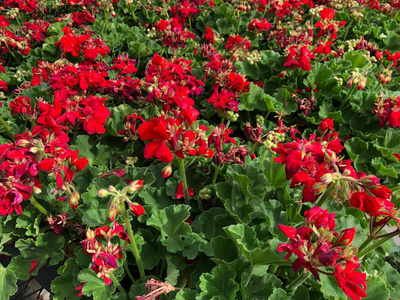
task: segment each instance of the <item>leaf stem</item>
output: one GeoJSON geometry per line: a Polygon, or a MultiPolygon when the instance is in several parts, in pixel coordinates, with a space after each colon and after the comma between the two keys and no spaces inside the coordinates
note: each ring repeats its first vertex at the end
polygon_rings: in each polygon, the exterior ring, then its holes
{"type": "Polygon", "coordinates": [[[215,183],[219,173],[221,166],[222,165],[218,165],[215,170],[211,184],[214,184],[215,183]]]}
{"type": "Polygon", "coordinates": [[[259,143],[257,142],[256,141],[251,149],[250,148],[249,155],[253,154],[253,153],[256,149],[259,143]]]}
{"type": "Polygon", "coordinates": [[[32,194],[31,197],[29,199],[32,204],[42,213],[48,217],[50,216],[50,214],[42,205],[38,203],[36,199],[35,199],[32,194]]]}
{"type": "Polygon", "coordinates": [[[346,105],[348,101],[350,96],[351,96],[356,88],[356,85],[352,85],[352,86],[344,101],[340,104],[339,108],[341,109],[345,107],[345,103],[346,105]]]}
{"type": "Polygon", "coordinates": [[[124,262],[124,268],[129,278],[131,279],[132,283],[135,283],[135,280],[131,273],[129,269],[129,267],[126,260],[124,262]]]}
{"type": "Polygon", "coordinates": [[[363,243],[359,248],[358,251],[360,252],[367,246],[371,243],[373,239],[372,236],[369,236],[363,243]]]}
{"type": "Polygon", "coordinates": [[[292,280],[291,284],[286,288],[290,291],[294,290],[299,286],[308,278],[309,274],[309,273],[304,272],[299,276],[293,281],[292,280]]]}
{"type": "Polygon", "coordinates": [[[127,231],[133,251],[134,256],[138,267],[141,279],[145,279],[145,276],[143,264],[134,237],[132,229],[127,212],[125,206],[125,202],[120,205],[122,211],[127,231]]]}
{"type": "Polygon", "coordinates": [[[375,249],[380,246],[387,241],[400,233],[400,230],[395,230],[395,231],[386,235],[382,237],[379,241],[365,249],[358,254],[357,257],[360,258],[364,256],[375,249]]]}
{"type": "Polygon", "coordinates": [[[179,166],[180,170],[181,176],[184,192],[185,204],[190,205],[189,200],[188,188],[187,184],[185,171],[184,160],[182,159],[178,159],[179,166]]]}
{"type": "Polygon", "coordinates": [[[336,185],[332,184],[327,188],[329,189],[326,189],[324,193],[317,203],[316,206],[317,206],[321,207],[325,201],[328,197],[330,193],[331,193],[335,186],[336,185]]]}
{"type": "Polygon", "coordinates": [[[109,273],[109,275],[115,285],[116,285],[120,292],[124,293],[126,296],[127,294],[125,290],[120,284],[116,277],[115,277],[113,273],[109,273]]]}

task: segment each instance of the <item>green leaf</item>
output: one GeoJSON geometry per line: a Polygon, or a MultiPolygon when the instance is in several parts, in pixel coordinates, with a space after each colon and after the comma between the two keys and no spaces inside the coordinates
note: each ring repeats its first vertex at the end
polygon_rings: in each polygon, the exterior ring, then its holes
{"type": "MultiPolygon", "coordinates": [[[[383,280],[390,291],[390,299],[400,299],[400,276],[399,272],[388,263],[384,261],[380,258],[376,259],[371,257],[371,258],[367,259],[365,265],[367,272],[370,276],[378,277],[383,280]]],[[[369,297],[369,286],[367,281],[367,294],[369,297]]],[[[369,280],[369,277],[366,279],[369,280]]]]}
{"type": "Polygon", "coordinates": [[[201,248],[202,250],[205,245],[208,245],[208,242],[198,234],[193,232],[192,233],[192,234],[184,240],[185,245],[183,250],[182,253],[183,256],[189,259],[194,259],[198,254],[201,248]]]}
{"type": "Polygon", "coordinates": [[[24,233],[28,236],[37,236],[39,233],[39,227],[41,219],[41,215],[39,211],[34,207],[32,206],[28,206],[23,210],[21,215],[17,218],[16,224],[15,228],[22,228],[26,229],[26,233],[24,233]]]}
{"type": "Polygon", "coordinates": [[[367,59],[367,54],[365,50],[358,50],[356,51],[349,51],[345,53],[344,58],[344,59],[349,61],[352,63],[352,67],[366,70],[371,68],[372,66],[371,62],[367,59]]]}
{"type": "Polygon", "coordinates": [[[323,275],[325,274],[320,274],[321,291],[326,299],[327,298],[333,297],[335,299],[347,299],[346,295],[343,291],[338,285],[336,280],[333,276],[323,275]]]}
{"type": "Polygon", "coordinates": [[[267,295],[271,295],[274,287],[279,287],[282,285],[282,281],[272,274],[268,272],[268,266],[255,266],[252,270],[250,274],[247,272],[242,273],[242,286],[245,286],[244,291],[246,296],[245,299],[255,299],[264,300],[267,295]]]}
{"type": "Polygon", "coordinates": [[[307,76],[307,81],[317,86],[318,91],[322,93],[323,95],[332,96],[336,94],[337,94],[335,89],[338,85],[337,80],[333,78],[334,73],[333,72],[326,64],[317,63],[312,66],[311,74],[307,76]]]}
{"type": "Polygon", "coordinates": [[[184,288],[177,293],[175,297],[175,300],[195,300],[196,298],[197,292],[196,290],[192,290],[187,288],[184,288]]]}
{"type": "Polygon", "coordinates": [[[14,244],[20,251],[22,256],[27,259],[34,261],[38,261],[41,266],[46,263],[50,257],[49,265],[55,265],[61,261],[65,257],[63,249],[65,240],[63,236],[57,235],[51,232],[39,234],[36,241],[32,239],[20,239],[14,244]]]}
{"type": "Polygon", "coordinates": [[[97,138],[86,135],[79,135],[77,138],[75,147],[72,148],[79,150],[79,155],[88,159],[90,166],[97,165],[108,165],[108,161],[111,157],[111,153],[109,147],[105,145],[101,145],[100,143],[97,143],[97,138]]]}
{"type": "Polygon", "coordinates": [[[265,265],[275,261],[279,261],[279,258],[272,249],[267,248],[262,246],[259,240],[257,239],[255,230],[251,227],[241,224],[233,225],[223,228],[228,235],[237,245],[241,251],[244,256],[254,265],[265,265]]]}
{"type": "Polygon", "coordinates": [[[229,263],[237,259],[238,257],[238,248],[232,240],[224,237],[222,236],[217,236],[211,240],[210,245],[213,252],[213,256],[218,259],[229,263]]]}
{"type": "Polygon", "coordinates": [[[279,232],[278,225],[282,211],[284,211],[282,204],[279,201],[275,200],[270,200],[262,203],[264,212],[265,214],[270,232],[273,233],[276,231],[279,232]]]}
{"type": "Polygon", "coordinates": [[[203,212],[194,220],[192,224],[192,228],[203,235],[208,239],[212,239],[213,238],[221,235],[226,236],[225,232],[222,228],[230,225],[234,223],[234,219],[230,217],[225,209],[217,207],[214,207],[210,209],[203,212]]]}
{"type": "Polygon", "coordinates": [[[17,278],[15,274],[11,271],[6,268],[4,268],[0,263],[0,288],[1,286],[0,293],[0,299],[4,299],[4,300],[8,299],[17,292],[18,288],[17,284],[17,278]]]}
{"type": "Polygon", "coordinates": [[[145,44],[133,41],[132,41],[128,43],[129,55],[134,58],[138,59],[143,58],[149,56],[153,54],[153,51],[148,47],[145,44]]]}
{"type": "Polygon", "coordinates": [[[252,83],[251,82],[249,92],[241,94],[238,99],[240,100],[239,109],[240,110],[252,111],[255,109],[261,110],[265,110],[266,108],[265,102],[264,99],[264,91],[258,86],[252,83]]]}
{"type": "Polygon", "coordinates": [[[111,114],[109,118],[107,120],[105,127],[106,128],[108,133],[113,136],[119,136],[118,131],[123,129],[126,122],[126,118],[127,116],[132,114],[132,107],[127,104],[121,104],[120,106],[114,107],[110,109],[111,114]]]}
{"type": "Polygon", "coordinates": [[[80,282],[84,283],[86,282],[82,289],[82,293],[86,296],[92,296],[94,300],[108,300],[115,291],[117,287],[113,284],[106,286],[104,280],[100,278],[98,278],[96,274],[93,270],[89,269],[84,269],[78,274],[78,278],[80,282]]]}
{"type": "Polygon", "coordinates": [[[268,298],[268,300],[291,300],[291,299],[283,289],[279,288],[274,288],[272,295],[271,294],[268,298]]]}
{"type": "Polygon", "coordinates": [[[245,196],[251,198],[264,199],[266,192],[265,185],[268,183],[262,171],[264,166],[257,160],[252,161],[247,163],[244,167],[239,164],[232,165],[228,167],[226,174],[231,177],[231,181],[236,181],[239,185],[242,191],[245,196]]]}
{"type": "Polygon", "coordinates": [[[162,240],[162,244],[167,247],[167,250],[173,253],[178,251],[183,250],[184,246],[183,237],[189,237],[192,231],[190,226],[185,220],[189,219],[190,213],[190,206],[186,205],[174,205],[168,207],[164,209],[153,212],[152,216],[148,219],[146,224],[149,226],[153,226],[161,232],[162,240]]]}
{"type": "Polygon", "coordinates": [[[239,289],[239,285],[235,281],[236,274],[234,269],[225,265],[220,265],[212,269],[212,274],[206,273],[201,275],[200,280],[199,286],[202,291],[200,295],[196,297],[197,300],[201,300],[216,299],[225,300],[236,299],[236,294],[239,289]]]}
{"type": "Polygon", "coordinates": [[[51,283],[51,290],[54,295],[54,300],[61,300],[68,299],[68,300],[81,299],[77,296],[79,292],[74,290],[76,287],[73,283],[74,278],[73,277],[73,270],[76,263],[75,259],[70,258],[65,261],[65,263],[58,269],[57,273],[62,276],[56,277],[51,283]]]}
{"type": "Polygon", "coordinates": [[[31,261],[28,259],[24,258],[20,255],[16,256],[14,256],[7,267],[7,269],[17,276],[18,280],[27,280],[31,275],[29,272],[31,268],[31,261]]]}
{"type": "Polygon", "coordinates": [[[224,205],[225,209],[229,212],[231,216],[243,223],[248,223],[251,219],[250,215],[253,211],[253,208],[248,204],[244,202],[245,196],[240,188],[239,184],[235,183],[231,184],[227,182],[220,182],[215,185],[217,197],[221,200],[224,205]]]}
{"type": "Polygon", "coordinates": [[[381,300],[385,300],[389,299],[390,295],[390,292],[385,283],[380,277],[376,276],[367,276],[367,297],[362,299],[369,300],[374,300],[378,299],[381,300]]]}
{"type": "Polygon", "coordinates": [[[167,275],[165,279],[165,281],[174,286],[177,284],[180,273],[179,269],[177,267],[171,259],[172,258],[168,256],[166,257],[167,265],[167,275]]]}
{"type": "Polygon", "coordinates": [[[263,163],[264,167],[264,174],[265,176],[267,181],[273,185],[275,189],[277,189],[287,185],[288,182],[286,178],[285,165],[277,163],[274,160],[274,156],[272,152],[273,151],[266,150],[264,150],[269,152],[266,155],[263,163]]]}
{"type": "Polygon", "coordinates": [[[87,188],[87,192],[83,193],[81,197],[83,201],[84,205],[80,206],[83,213],[82,222],[86,225],[90,227],[97,227],[104,224],[107,218],[108,206],[108,200],[103,198],[99,198],[97,194],[100,188],[96,185],[92,185],[87,188]]]}
{"type": "Polygon", "coordinates": [[[383,158],[379,157],[376,157],[371,160],[371,164],[377,171],[380,174],[390,176],[388,177],[398,178],[397,173],[394,167],[389,167],[391,168],[386,167],[387,163],[383,158]]]}
{"type": "Polygon", "coordinates": [[[140,199],[147,205],[148,205],[152,212],[153,211],[160,210],[172,205],[176,202],[166,195],[166,188],[165,186],[163,187],[158,189],[154,187],[147,187],[144,189],[140,189],[138,194],[140,199]]]}

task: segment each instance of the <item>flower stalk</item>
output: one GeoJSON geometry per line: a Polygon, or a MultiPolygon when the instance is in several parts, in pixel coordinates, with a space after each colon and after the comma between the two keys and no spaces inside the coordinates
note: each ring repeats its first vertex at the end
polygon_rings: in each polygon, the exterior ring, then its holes
{"type": "Polygon", "coordinates": [[[186,205],[190,205],[189,198],[188,187],[187,183],[185,170],[184,161],[183,159],[178,159],[179,166],[180,170],[183,187],[184,193],[185,203],[186,205]]]}
{"type": "Polygon", "coordinates": [[[48,217],[50,216],[50,213],[39,203],[37,201],[33,196],[32,194],[31,197],[29,199],[30,201],[40,212],[48,217]]]}
{"type": "Polygon", "coordinates": [[[139,251],[135,241],[132,229],[128,215],[125,206],[125,202],[120,205],[126,226],[127,231],[130,241],[133,251],[134,256],[139,270],[141,280],[142,279],[146,278],[145,277],[144,269],[142,260],[141,259],[139,251]]]}

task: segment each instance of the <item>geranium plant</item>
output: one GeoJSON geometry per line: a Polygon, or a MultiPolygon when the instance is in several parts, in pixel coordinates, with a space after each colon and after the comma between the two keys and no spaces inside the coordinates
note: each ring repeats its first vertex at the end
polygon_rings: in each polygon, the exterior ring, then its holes
{"type": "Polygon", "coordinates": [[[188,299],[400,299],[399,249],[396,238],[400,233],[399,183],[400,159],[400,68],[400,6],[397,1],[359,0],[202,0],[110,1],[84,0],[42,1],[3,0],[0,12],[0,252],[0,299],[8,299],[16,293],[18,280],[27,280],[48,266],[56,266],[59,275],[52,279],[50,289],[55,300],[188,299]]]}

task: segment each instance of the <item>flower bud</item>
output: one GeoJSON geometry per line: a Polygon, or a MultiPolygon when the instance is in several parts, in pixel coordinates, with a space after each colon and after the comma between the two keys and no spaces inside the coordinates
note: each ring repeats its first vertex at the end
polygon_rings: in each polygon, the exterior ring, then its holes
{"type": "Polygon", "coordinates": [[[108,188],[108,191],[112,193],[117,193],[118,192],[116,188],[114,186],[110,185],[108,188]]]}
{"type": "Polygon", "coordinates": [[[114,206],[110,207],[110,208],[108,212],[107,218],[108,216],[108,218],[111,222],[114,221],[114,220],[116,216],[117,212],[114,206]]]}
{"type": "Polygon", "coordinates": [[[169,177],[170,176],[172,172],[172,168],[171,164],[169,164],[165,166],[162,171],[162,177],[165,178],[169,177]]]}
{"type": "Polygon", "coordinates": [[[341,232],[338,237],[335,243],[335,246],[346,246],[350,244],[352,242],[355,235],[356,229],[355,227],[347,229],[346,229],[341,232]]]}
{"type": "Polygon", "coordinates": [[[105,197],[109,195],[109,192],[108,191],[104,189],[100,189],[98,192],[98,197],[102,197],[101,198],[105,197]]]}
{"type": "Polygon", "coordinates": [[[128,192],[129,193],[134,193],[138,190],[143,186],[143,180],[135,180],[137,181],[133,181],[129,186],[127,190],[128,192]]]}
{"type": "Polygon", "coordinates": [[[70,200],[70,205],[72,209],[76,209],[78,205],[78,202],[80,198],[80,194],[79,193],[75,191],[70,197],[69,202],[70,200]]]}
{"type": "Polygon", "coordinates": [[[130,205],[130,209],[136,216],[140,216],[145,212],[143,206],[137,203],[130,205]]]}

